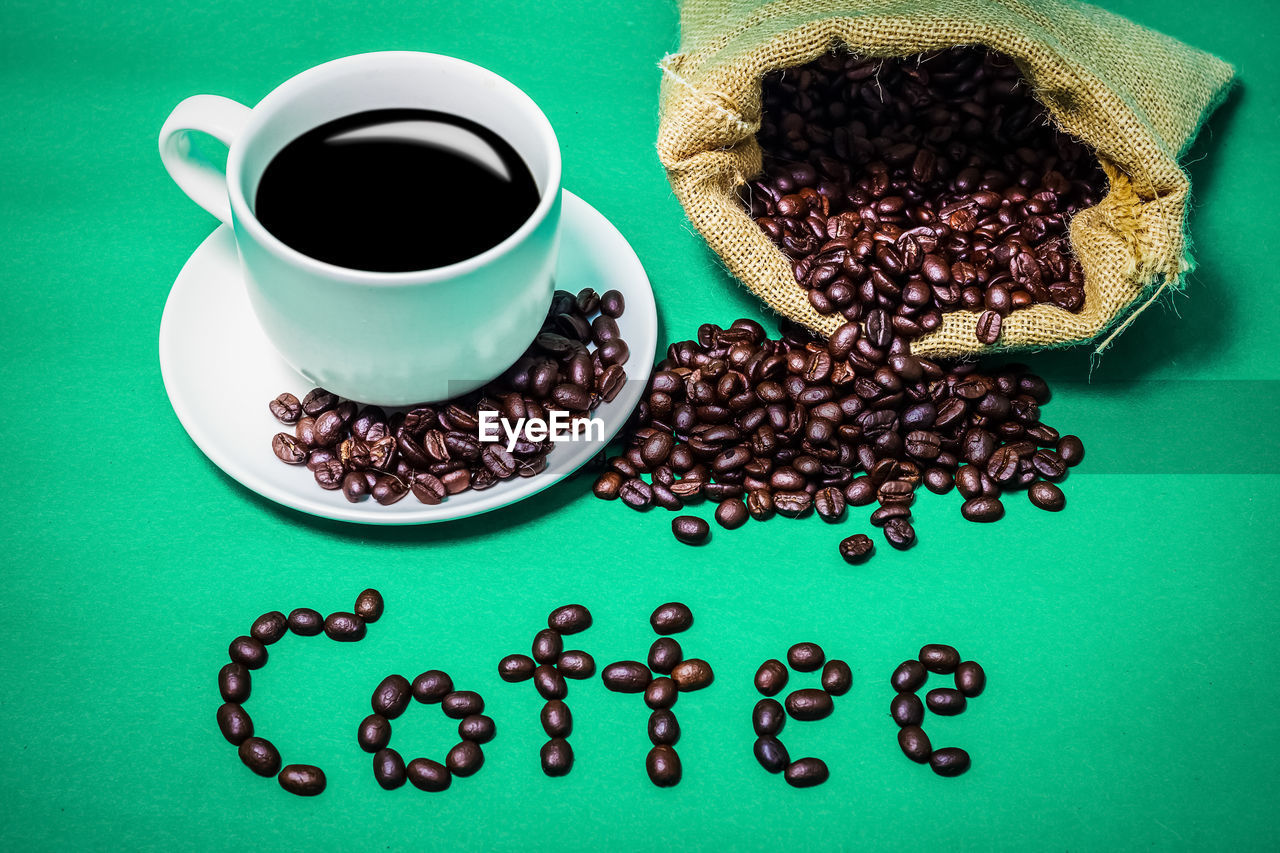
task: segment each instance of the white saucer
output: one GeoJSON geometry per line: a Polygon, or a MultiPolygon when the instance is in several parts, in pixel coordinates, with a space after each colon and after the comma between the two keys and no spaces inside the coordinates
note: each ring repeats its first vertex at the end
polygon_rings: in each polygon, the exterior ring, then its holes
{"type": "Polygon", "coordinates": [[[222,225],[199,246],[178,275],[166,303],[160,327],[159,352],[163,380],[173,409],[193,441],[217,466],[246,487],[278,503],[312,515],[351,522],[394,525],[429,523],[472,516],[508,505],[554,485],[596,455],[619,430],[642,395],[654,361],[657,330],[656,306],[649,281],[633,249],[607,219],[582,199],[564,191],[562,238],[556,287],[575,293],[585,287],[622,292],[627,307],[618,324],[631,353],[625,366],[629,379],[613,402],[601,405],[594,414],[604,420],[605,441],[565,441],[547,455],[548,467],[536,476],[503,481],[486,490],[462,492],[437,505],[423,505],[411,496],[387,507],[369,500],[353,505],[338,491],[322,491],[307,468],[283,464],[273,455],[271,438],[284,428],[268,411],[268,403],[283,390],[301,396],[312,386],[279,356],[260,329],[247,298],[231,229],[222,225]]]}

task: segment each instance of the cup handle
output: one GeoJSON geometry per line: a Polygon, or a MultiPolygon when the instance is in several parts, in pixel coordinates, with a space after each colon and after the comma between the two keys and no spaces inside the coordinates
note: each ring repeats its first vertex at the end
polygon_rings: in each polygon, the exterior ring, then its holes
{"type": "Polygon", "coordinates": [[[231,214],[225,173],[219,168],[191,156],[190,132],[199,131],[211,135],[229,147],[244,128],[251,113],[251,109],[229,98],[212,95],[196,95],[187,98],[176,106],[163,125],[159,137],[159,150],[162,161],[170,176],[193,201],[224,223],[231,224],[231,214]]]}

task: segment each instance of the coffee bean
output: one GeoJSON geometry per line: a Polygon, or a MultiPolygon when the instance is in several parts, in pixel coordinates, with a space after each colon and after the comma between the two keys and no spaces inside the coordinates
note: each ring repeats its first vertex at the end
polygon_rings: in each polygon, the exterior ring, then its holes
{"type": "Polygon", "coordinates": [[[680,738],[680,728],[675,714],[668,709],[654,710],[650,716],[647,727],[650,740],[653,745],[674,745],[680,738]]]}
{"type": "Polygon", "coordinates": [[[928,671],[941,674],[949,674],[955,672],[960,662],[960,655],[954,647],[943,644],[927,644],[921,648],[918,657],[919,661],[928,671]]]}
{"type": "Polygon", "coordinates": [[[445,697],[454,691],[454,686],[451,678],[444,672],[437,670],[428,670],[417,676],[412,682],[411,689],[413,697],[420,703],[431,704],[442,702],[445,697]]]}
{"type": "Polygon", "coordinates": [[[926,704],[929,710],[940,715],[949,716],[957,715],[965,710],[966,704],[965,696],[959,690],[952,688],[936,688],[929,691],[926,695],[926,704]]]}
{"type": "Polygon", "coordinates": [[[886,540],[896,549],[903,550],[910,548],[915,542],[915,532],[911,524],[904,518],[895,518],[888,521],[883,529],[886,540]]]}
{"type": "Polygon", "coordinates": [[[677,701],[677,688],[676,683],[672,678],[665,676],[659,676],[651,681],[644,691],[644,701],[649,708],[655,710],[669,708],[677,701]]]}
{"type": "Polygon", "coordinates": [[[689,629],[693,622],[693,615],[691,611],[686,605],[676,602],[671,602],[658,606],[650,616],[650,623],[654,631],[660,634],[669,634],[682,632],[689,629]]]}
{"type": "Polygon", "coordinates": [[[216,713],[216,718],[219,729],[227,741],[233,745],[239,746],[253,735],[254,727],[250,717],[238,703],[228,702],[219,707],[216,713]]]}
{"type": "Polygon", "coordinates": [[[557,777],[566,775],[571,771],[574,760],[573,751],[568,741],[561,737],[553,737],[540,748],[540,760],[542,769],[545,775],[552,777],[557,777]]]}
{"type": "Polygon", "coordinates": [[[620,661],[605,666],[602,671],[602,680],[606,688],[612,691],[627,693],[639,693],[644,691],[652,679],[652,675],[644,664],[634,661],[620,661]]]}
{"type": "Polygon", "coordinates": [[[844,494],[838,489],[834,487],[828,487],[820,490],[814,495],[813,502],[815,510],[819,517],[828,522],[833,523],[838,521],[844,516],[846,503],[844,494]]]}
{"type": "Polygon", "coordinates": [[[898,743],[905,756],[914,762],[922,764],[928,763],[931,755],[932,749],[928,736],[919,726],[907,726],[898,731],[898,743]]]}
{"type": "Polygon", "coordinates": [[[802,788],[812,787],[826,782],[829,778],[829,770],[825,762],[818,758],[808,757],[791,762],[784,771],[784,777],[787,783],[793,787],[802,788]]]}
{"type": "Polygon", "coordinates": [[[299,796],[316,796],[323,792],[326,786],[326,777],[320,768],[310,765],[294,764],[285,766],[280,772],[278,778],[279,783],[284,790],[299,796]]]}
{"type": "Polygon", "coordinates": [[[1054,512],[1061,511],[1065,505],[1065,495],[1059,487],[1051,483],[1043,481],[1039,481],[1032,484],[1028,491],[1029,498],[1032,504],[1043,510],[1054,512]]]}
{"type": "Polygon", "coordinates": [[[532,657],[538,664],[550,664],[555,662],[563,650],[563,643],[560,636],[556,631],[549,629],[542,629],[535,635],[532,645],[532,657]]]}
{"type": "Polygon", "coordinates": [[[459,720],[468,716],[482,714],[485,706],[483,699],[479,694],[473,691],[460,691],[454,690],[444,695],[441,700],[442,712],[449,718],[459,720]]]}
{"type": "Polygon", "coordinates": [[[592,616],[585,606],[578,604],[571,604],[558,607],[552,611],[548,617],[548,627],[559,634],[564,635],[578,633],[592,626],[592,616]]]}
{"type": "Polygon", "coordinates": [[[241,742],[238,748],[238,754],[241,760],[251,771],[260,776],[269,777],[275,776],[279,772],[281,765],[281,760],[278,750],[265,738],[251,736],[241,742]]]}
{"type": "Polygon", "coordinates": [[[845,695],[852,685],[852,673],[848,664],[839,660],[831,660],[826,663],[822,670],[821,683],[824,690],[829,694],[833,696],[845,695]]]}
{"type": "Polygon", "coordinates": [[[778,735],[784,727],[786,718],[782,704],[771,698],[765,698],[758,701],[753,710],[752,719],[754,732],[758,735],[778,735]]]}
{"type": "Polygon", "coordinates": [[[841,541],[840,546],[841,557],[848,563],[854,565],[864,563],[874,553],[874,542],[864,534],[855,534],[841,541]]]}
{"type": "Polygon", "coordinates": [[[705,688],[713,682],[714,676],[711,666],[705,660],[697,659],[688,659],[680,662],[672,669],[671,678],[682,692],[689,692],[705,688]]]}
{"type": "Polygon", "coordinates": [[[870,478],[864,476],[853,479],[845,489],[845,496],[848,504],[854,506],[862,506],[870,504],[876,498],[876,489],[870,478]]]}
{"type": "Polygon", "coordinates": [[[1056,449],[1063,462],[1069,467],[1074,467],[1082,461],[1085,450],[1083,444],[1079,438],[1073,435],[1065,435],[1060,438],[1056,449]]]}
{"type": "Polygon", "coordinates": [[[552,664],[542,664],[537,667],[533,674],[534,686],[541,697],[546,700],[563,699],[567,694],[567,684],[564,676],[552,664]]]}
{"type": "Polygon", "coordinates": [[[258,640],[247,636],[239,636],[230,643],[228,651],[232,662],[237,663],[250,670],[255,670],[264,666],[268,659],[268,653],[264,644],[258,640]]]}
{"type": "Polygon", "coordinates": [[[277,458],[289,465],[300,465],[308,460],[307,444],[296,437],[282,432],[276,434],[272,440],[272,449],[277,458]]]}
{"type": "Polygon", "coordinates": [[[484,761],[484,755],[479,745],[473,741],[463,740],[449,750],[446,757],[445,766],[454,776],[465,777],[472,775],[480,769],[484,761]]]}
{"type": "Polygon", "coordinates": [[[929,758],[930,766],[936,774],[946,777],[952,777],[960,775],[967,771],[971,766],[970,758],[967,752],[960,748],[954,747],[946,747],[934,751],[929,758]]]}
{"type": "Polygon", "coordinates": [[[745,524],[749,517],[748,508],[744,501],[735,498],[719,504],[714,514],[716,521],[726,529],[733,530],[745,524]]]}
{"type": "Polygon", "coordinates": [[[959,664],[955,671],[955,680],[956,688],[965,696],[971,698],[981,695],[986,685],[986,674],[980,665],[972,661],[967,661],[959,664]]]}
{"type": "Polygon", "coordinates": [[[320,612],[307,608],[297,608],[290,613],[287,620],[289,629],[295,634],[301,636],[314,636],[320,634],[324,628],[324,620],[320,612]]]}
{"type": "Polygon", "coordinates": [[[567,678],[580,679],[587,679],[595,674],[596,668],[594,658],[586,652],[578,650],[571,650],[561,653],[555,664],[557,671],[567,678]]]}
{"type": "Polygon", "coordinates": [[[410,761],[404,771],[404,776],[414,787],[426,792],[440,792],[450,788],[452,781],[452,775],[446,766],[429,759],[419,757],[410,761]]]}
{"type": "Polygon", "coordinates": [[[265,645],[269,645],[274,643],[284,636],[288,629],[287,617],[279,611],[271,611],[257,618],[251,626],[250,636],[265,645]]]}
{"type": "Polygon", "coordinates": [[[336,612],[326,617],[324,621],[324,632],[331,639],[342,642],[354,642],[363,639],[366,634],[366,626],[364,620],[352,613],[336,612]]]}
{"type": "MultiPolygon", "coordinates": [[[[921,660],[907,660],[900,664],[894,671],[891,677],[891,685],[896,692],[903,693],[913,693],[926,683],[929,674],[921,660]]],[[[931,651],[931,660],[935,659],[931,651]]]]}
{"type": "Polygon", "coordinates": [[[890,521],[894,519],[903,519],[910,520],[911,516],[911,509],[902,504],[891,504],[886,506],[881,507],[872,513],[869,520],[872,526],[883,527],[890,521]]]}
{"type": "Polygon", "coordinates": [[[792,645],[787,653],[788,664],[797,671],[802,672],[814,671],[820,668],[825,661],[825,653],[818,644],[810,642],[803,642],[792,645]]]}
{"type": "Polygon", "coordinates": [[[396,789],[404,784],[406,780],[406,765],[399,753],[392,748],[382,748],[373,755],[373,764],[374,776],[380,787],[386,790],[396,789]]]}
{"type": "Polygon", "coordinates": [[[761,664],[754,677],[754,683],[758,691],[766,696],[774,696],[786,687],[789,677],[789,672],[786,666],[782,662],[775,659],[770,659],[761,664]]]}
{"type": "Polygon", "coordinates": [[[670,787],[676,785],[680,782],[682,774],[681,762],[674,748],[666,744],[655,746],[650,750],[646,759],[646,769],[651,782],[657,787],[670,787]]]}
{"type": "Polygon", "coordinates": [[[533,659],[525,655],[519,654],[513,654],[505,657],[499,662],[498,669],[500,677],[506,682],[513,683],[524,681],[532,677],[534,670],[537,665],[533,659]]]}
{"type": "Polygon", "coordinates": [[[290,393],[286,392],[277,396],[269,405],[269,411],[281,422],[287,424],[295,424],[302,414],[302,406],[297,397],[290,393]]]}
{"type": "Polygon", "coordinates": [[[239,663],[231,662],[223,666],[219,672],[218,679],[219,691],[224,702],[240,704],[249,698],[251,690],[251,678],[248,668],[239,663]]]}
{"type": "Polygon", "coordinates": [[[647,661],[649,669],[659,674],[670,674],[676,665],[683,660],[681,645],[672,637],[662,637],[655,641],[650,648],[647,661]]]}
{"type": "Polygon", "coordinates": [[[402,676],[393,674],[388,676],[381,681],[372,694],[371,703],[373,712],[389,719],[394,719],[402,714],[408,706],[411,696],[411,686],[408,680],[402,676]]]}
{"type": "Polygon", "coordinates": [[[992,345],[999,339],[1001,331],[1002,321],[1001,315],[996,310],[985,310],[978,317],[975,333],[978,341],[986,345],[992,345]]]}
{"type": "Polygon", "coordinates": [[[784,745],[774,735],[762,735],[754,742],[753,751],[756,759],[765,770],[770,773],[782,773],[790,763],[790,758],[784,745]]]}
{"type": "Polygon", "coordinates": [[[823,690],[806,688],[793,691],[787,696],[784,704],[787,712],[793,718],[804,721],[809,721],[823,719],[833,711],[833,704],[831,696],[823,690]]]}
{"type": "Polygon", "coordinates": [[[552,700],[545,703],[540,713],[540,719],[544,730],[549,737],[568,737],[572,730],[572,716],[568,706],[562,700],[552,700]]]}
{"type": "Polygon", "coordinates": [[[458,732],[461,739],[472,741],[479,744],[487,743],[495,737],[496,728],[493,719],[482,714],[473,714],[465,717],[459,722],[458,732]]]}
{"type": "Polygon", "coordinates": [[[596,481],[593,487],[593,492],[596,497],[607,500],[612,500],[619,497],[624,480],[623,476],[615,471],[605,471],[596,481]]]}
{"type": "Polygon", "coordinates": [[[358,616],[367,624],[375,623],[382,615],[384,608],[384,602],[380,593],[374,589],[365,589],[357,597],[353,611],[358,616]]]}
{"type": "Polygon", "coordinates": [[[700,545],[706,542],[710,534],[710,528],[706,521],[694,516],[679,516],[672,521],[672,531],[678,541],[688,545],[700,545]]]}
{"type": "Polygon", "coordinates": [[[898,693],[891,702],[890,709],[891,716],[900,727],[913,726],[919,726],[923,719],[924,706],[919,697],[912,693],[898,693]]]}
{"type": "Polygon", "coordinates": [[[357,736],[358,743],[364,751],[374,753],[388,745],[391,735],[391,727],[387,718],[377,712],[366,717],[361,723],[358,729],[357,736]]]}
{"type": "Polygon", "coordinates": [[[997,521],[1004,516],[1004,506],[997,498],[976,497],[968,500],[961,506],[961,513],[964,518],[972,522],[987,523],[997,521]]]}

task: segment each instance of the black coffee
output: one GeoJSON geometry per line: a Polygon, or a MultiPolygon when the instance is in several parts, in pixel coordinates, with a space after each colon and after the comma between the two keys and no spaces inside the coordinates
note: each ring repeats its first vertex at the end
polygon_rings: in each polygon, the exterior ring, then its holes
{"type": "Polygon", "coordinates": [[[539,192],[529,168],[510,144],[486,127],[456,115],[420,109],[387,109],[358,113],[326,123],[293,140],[274,157],[263,174],[256,194],[255,215],[274,236],[301,253],[335,265],[360,270],[394,272],[430,269],[472,257],[500,243],[529,218],[539,202],[539,192]]]}

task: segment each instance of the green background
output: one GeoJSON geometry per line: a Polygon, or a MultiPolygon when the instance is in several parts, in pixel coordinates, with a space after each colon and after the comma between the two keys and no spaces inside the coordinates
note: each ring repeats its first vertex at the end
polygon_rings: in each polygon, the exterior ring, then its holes
{"type": "MultiPolygon", "coordinates": [[[[1065,849],[1262,847],[1274,842],[1279,683],[1270,671],[1277,634],[1277,308],[1278,20],[1269,0],[1244,0],[1211,9],[1190,0],[1109,0],[1103,5],[1228,59],[1244,81],[1190,154],[1197,198],[1191,222],[1200,264],[1183,297],[1146,313],[1093,370],[1087,348],[1031,357],[1058,389],[1045,420],[1085,438],[1089,458],[1067,481],[1068,509],[1052,517],[1013,497],[1006,520],[989,527],[962,522],[955,494],[917,501],[919,545],[906,554],[884,547],[865,567],[846,567],[835,554],[839,538],[868,528],[861,512],[833,530],[816,519],[752,524],[695,551],[674,543],[663,511],[640,515],[593,499],[579,477],[518,506],[467,521],[412,529],[377,529],[317,521],[265,502],[220,473],[190,442],[167,403],[155,354],[159,318],[172,279],[214,224],[169,181],[156,154],[157,129],[184,95],[213,91],[251,104],[292,73],[337,56],[392,47],[450,53],[490,67],[530,92],[558,129],[568,186],[606,214],[631,241],[653,280],[665,342],[692,336],[699,323],[762,315],[753,297],[729,280],[684,220],[655,159],[657,60],[678,43],[675,2],[306,2],[104,3],[7,0],[0,8],[0,363],[3,367],[0,688],[0,848],[421,848],[450,842],[465,849],[784,849],[780,846],[1065,849]],[[601,661],[644,656],[651,608],[671,598],[690,603],[697,623],[680,641],[717,669],[713,687],[679,700],[685,780],[677,789],[655,790],[644,774],[646,708],[593,682],[571,683],[577,763],[570,777],[548,780],[537,767],[539,701],[531,686],[500,683],[495,662],[526,646],[552,606],[578,600],[592,608],[596,626],[574,641],[601,661]],[[379,678],[431,667],[484,694],[499,730],[482,771],[443,794],[379,790],[353,736],[379,678]],[[364,586],[382,589],[388,612],[359,645],[289,637],[274,647],[246,708],[288,761],[321,764],[330,786],[320,799],[296,799],[245,769],[213,725],[226,643],[265,609],[346,609],[364,586]],[[852,665],[856,684],[829,719],[784,731],[791,754],[825,757],[833,779],[818,789],[792,790],[753,762],[749,721],[754,667],[798,640],[815,640],[852,665]],[[949,642],[987,667],[991,686],[961,717],[926,721],[935,744],[967,747],[975,764],[964,778],[945,780],[901,757],[888,711],[890,670],[929,641],[949,642]]],[[[414,706],[392,740],[405,755],[441,756],[457,737],[438,710],[414,706]]]]}

